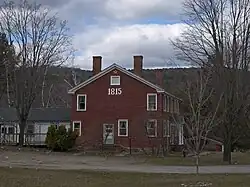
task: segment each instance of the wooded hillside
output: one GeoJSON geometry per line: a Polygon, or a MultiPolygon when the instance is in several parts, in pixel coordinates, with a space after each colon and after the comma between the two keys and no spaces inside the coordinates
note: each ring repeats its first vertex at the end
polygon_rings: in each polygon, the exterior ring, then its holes
{"type": "MultiPolygon", "coordinates": [[[[71,98],[67,92],[71,87],[75,85],[75,79],[77,84],[81,82],[86,80],[92,76],[92,71],[82,70],[78,68],[74,69],[65,67],[58,67],[60,68],[53,67],[48,70],[48,74],[45,80],[44,91],[40,93],[37,97],[32,107],[71,107],[71,98]]],[[[185,85],[187,77],[191,78],[195,76],[195,68],[184,69],[178,68],[174,68],[172,69],[163,69],[164,74],[164,78],[163,82],[165,90],[168,92],[184,99],[183,96],[183,89],[185,85]]],[[[152,69],[144,69],[143,72],[143,77],[147,80],[153,83],[156,83],[156,70],[152,69]]],[[[1,99],[1,107],[8,107],[7,96],[8,95],[4,94],[1,99]]]]}

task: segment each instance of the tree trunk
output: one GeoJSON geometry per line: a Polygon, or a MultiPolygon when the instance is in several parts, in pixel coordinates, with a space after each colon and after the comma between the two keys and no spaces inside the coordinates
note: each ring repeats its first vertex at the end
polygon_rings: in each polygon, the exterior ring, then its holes
{"type": "Polygon", "coordinates": [[[24,134],[26,125],[26,121],[21,121],[19,125],[20,132],[19,135],[19,146],[23,146],[24,144],[24,134]]]}
{"type": "Polygon", "coordinates": [[[5,66],[6,70],[6,78],[5,76],[6,80],[6,91],[7,97],[8,107],[12,106],[11,105],[10,98],[10,94],[9,79],[9,75],[8,66],[5,66]]]}
{"type": "Polygon", "coordinates": [[[198,176],[199,172],[199,155],[196,155],[196,173],[198,176]]]}
{"type": "Polygon", "coordinates": [[[227,140],[226,140],[224,144],[223,159],[224,162],[229,162],[227,163],[231,164],[231,159],[232,161],[231,155],[232,149],[231,140],[229,139],[227,140]]]}

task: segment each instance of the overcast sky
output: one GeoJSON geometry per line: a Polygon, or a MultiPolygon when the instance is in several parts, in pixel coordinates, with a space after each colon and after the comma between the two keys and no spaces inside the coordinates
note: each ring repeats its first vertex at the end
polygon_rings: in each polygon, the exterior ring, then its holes
{"type": "Polygon", "coordinates": [[[127,68],[132,68],[132,56],[138,54],[144,55],[144,68],[159,67],[166,67],[173,54],[168,38],[177,37],[182,27],[180,20],[180,15],[182,7],[182,0],[38,0],[43,4],[52,7],[58,11],[62,19],[67,19],[72,32],[74,35],[74,47],[78,50],[75,62],[80,68],[88,69],[92,69],[92,55],[103,55],[103,68],[115,62],[127,68]]]}

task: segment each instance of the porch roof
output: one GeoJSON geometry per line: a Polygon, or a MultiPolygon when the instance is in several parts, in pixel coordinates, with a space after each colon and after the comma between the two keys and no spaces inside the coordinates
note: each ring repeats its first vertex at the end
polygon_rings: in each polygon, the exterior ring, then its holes
{"type": "MultiPolygon", "coordinates": [[[[32,108],[30,111],[29,118],[28,116],[28,121],[41,122],[52,122],[61,121],[63,122],[70,121],[70,108],[32,108]]],[[[18,118],[17,113],[15,108],[0,108],[0,122],[17,122],[18,120],[18,118]]]]}

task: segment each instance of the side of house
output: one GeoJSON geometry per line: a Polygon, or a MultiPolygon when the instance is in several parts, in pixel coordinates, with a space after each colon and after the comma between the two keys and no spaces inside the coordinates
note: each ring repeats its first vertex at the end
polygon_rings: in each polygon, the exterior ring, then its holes
{"type": "MultiPolygon", "coordinates": [[[[49,126],[54,125],[57,127],[63,125],[68,129],[70,128],[70,109],[66,108],[33,108],[30,112],[28,119],[24,137],[25,141],[25,145],[45,145],[45,141],[47,132],[49,126]]],[[[16,114],[16,110],[13,108],[0,108],[0,143],[10,144],[14,145],[19,143],[19,136],[20,132],[18,123],[18,119],[16,114]]]]}
{"type": "MultiPolygon", "coordinates": [[[[86,147],[95,148],[100,148],[100,146],[105,145],[138,148],[146,148],[159,145],[165,143],[174,145],[178,145],[183,134],[180,137],[176,122],[172,116],[178,116],[180,112],[180,107],[181,99],[167,92],[158,85],[153,84],[143,78],[142,74],[143,60],[143,56],[134,56],[134,67],[133,74],[117,64],[113,64],[105,69],[101,71],[102,63],[102,57],[96,55],[93,59],[93,76],[89,79],[68,91],[72,96],[72,102],[71,117],[73,129],[79,131],[79,136],[77,143],[86,147]]],[[[157,75],[161,78],[161,71],[157,75]]]]}

